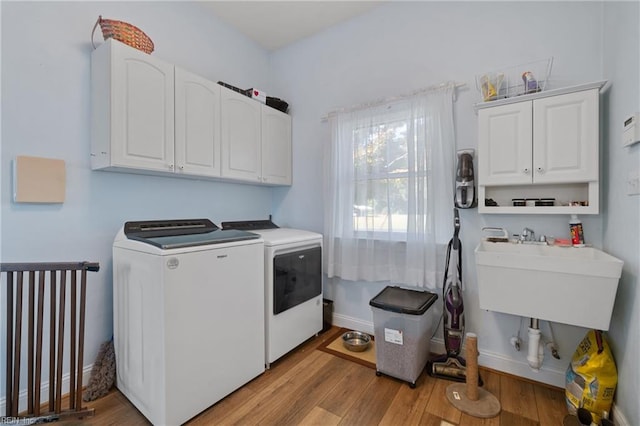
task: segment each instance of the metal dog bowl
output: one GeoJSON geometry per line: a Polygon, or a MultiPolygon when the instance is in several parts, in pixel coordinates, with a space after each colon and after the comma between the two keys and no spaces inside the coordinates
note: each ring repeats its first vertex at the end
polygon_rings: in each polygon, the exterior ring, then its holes
{"type": "Polygon", "coordinates": [[[350,351],[359,352],[365,351],[370,345],[371,338],[368,334],[357,331],[350,331],[345,333],[344,333],[342,337],[344,346],[350,351]]]}

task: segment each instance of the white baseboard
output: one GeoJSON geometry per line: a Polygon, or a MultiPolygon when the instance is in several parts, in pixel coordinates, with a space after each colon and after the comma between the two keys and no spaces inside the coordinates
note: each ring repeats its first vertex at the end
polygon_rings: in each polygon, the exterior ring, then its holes
{"type": "Polygon", "coordinates": [[[364,333],[374,334],[374,327],[373,323],[368,321],[364,321],[360,319],[347,316],[339,314],[333,313],[332,318],[332,325],[335,325],[339,327],[347,328],[352,330],[366,332],[364,333]]]}
{"type": "MultiPolygon", "coordinates": [[[[25,388],[19,393],[19,411],[25,411],[27,408],[27,389],[25,388]]],[[[41,385],[40,395],[41,393],[41,404],[48,402],[49,390],[49,382],[47,381],[41,385]]],[[[65,395],[69,393],[70,373],[65,373],[62,378],[62,394],[65,395]]],[[[87,385],[89,380],[93,364],[83,367],[83,386],[87,385]]],[[[6,413],[6,396],[0,399],[0,413],[6,413]]]]}
{"type": "Polygon", "coordinates": [[[563,389],[566,387],[566,370],[559,370],[543,366],[539,371],[533,371],[525,359],[517,360],[504,355],[495,353],[480,349],[480,355],[478,359],[479,365],[496,370],[550,385],[563,389]]]}
{"type": "Polygon", "coordinates": [[[612,406],[611,414],[611,418],[613,419],[615,425],[618,426],[631,426],[631,425],[626,418],[622,411],[618,409],[615,403],[612,406]]]}
{"type": "MultiPolygon", "coordinates": [[[[478,359],[478,365],[514,375],[561,388],[565,388],[565,371],[543,367],[538,371],[533,371],[525,360],[520,361],[506,356],[502,354],[495,353],[479,348],[480,355],[478,359]]],[[[365,321],[339,314],[333,313],[333,325],[374,334],[374,326],[372,322],[365,321]]],[[[434,353],[446,353],[443,339],[439,338],[432,338],[430,345],[430,351],[434,353]]]]}

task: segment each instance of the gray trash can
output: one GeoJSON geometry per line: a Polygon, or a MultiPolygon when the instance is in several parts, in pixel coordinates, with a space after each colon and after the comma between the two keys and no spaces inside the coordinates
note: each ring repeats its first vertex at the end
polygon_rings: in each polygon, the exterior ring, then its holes
{"type": "Polygon", "coordinates": [[[418,378],[426,365],[430,352],[430,341],[433,329],[433,313],[428,310],[438,298],[437,294],[431,292],[406,289],[396,286],[388,286],[370,301],[373,313],[376,354],[376,375],[385,374],[407,382],[413,389],[418,378]]]}

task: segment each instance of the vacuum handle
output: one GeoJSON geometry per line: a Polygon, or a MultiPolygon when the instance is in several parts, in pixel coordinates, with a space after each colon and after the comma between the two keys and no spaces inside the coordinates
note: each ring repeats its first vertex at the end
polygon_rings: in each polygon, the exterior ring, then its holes
{"type": "Polygon", "coordinates": [[[453,248],[457,251],[460,247],[459,235],[460,227],[460,223],[459,212],[457,208],[454,208],[454,227],[453,244],[453,248]]]}

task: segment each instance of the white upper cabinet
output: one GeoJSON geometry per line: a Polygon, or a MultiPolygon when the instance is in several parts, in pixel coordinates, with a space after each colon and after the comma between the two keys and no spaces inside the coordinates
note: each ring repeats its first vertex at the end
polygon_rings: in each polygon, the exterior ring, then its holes
{"type": "Polygon", "coordinates": [[[175,150],[176,172],[181,173],[200,176],[220,177],[221,173],[220,114],[220,85],[185,70],[175,67],[175,150]]]}
{"type": "Polygon", "coordinates": [[[533,155],[533,173],[535,182],[544,183],[598,181],[599,123],[599,93],[597,89],[593,89],[559,96],[543,98],[533,101],[533,155]]]}
{"type": "Polygon", "coordinates": [[[289,115],[272,108],[227,88],[221,87],[222,147],[222,176],[273,185],[291,185],[291,173],[292,169],[291,158],[291,119],[289,115]]]}
{"type": "Polygon", "coordinates": [[[157,171],[172,171],[174,166],[174,67],[147,54],[110,39],[100,48],[93,52],[91,73],[92,77],[92,169],[119,167],[157,171]]]}
{"type": "Polygon", "coordinates": [[[292,181],[292,173],[291,117],[287,114],[264,105],[262,107],[262,180],[264,183],[277,185],[291,185],[292,181]]]}
{"type": "Polygon", "coordinates": [[[271,185],[291,185],[291,117],[259,102],[110,38],[92,53],[91,76],[92,97],[91,168],[136,173],[158,174],[198,178],[211,178],[271,185]]]}
{"type": "Polygon", "coordinates": [[[570,88],[522,96],[478,105],[478,160],[479,212],[484,213],[573,213],[597,214],[599,201],[599,91],[605,82],[598,82],[570,88]],[[514,207],[511,200],[516,199],[555,199],[553,206],[514,207]],[[498,206],[485,205],[485,199],[492,199],[498,206]]]}
{"type": "Polygon", "coordinates": [[[583,182],[598,179],[598,89],[580,92],[487,108],[479,111],[479,168],[479,183],[485,185],[499,184],[510,185],[529,183],[583,182]]]}
{"type": "Polygon", "coordinates": [[[253,99],[221,86],[222,148],[222,176],[256,182],[261,182],[261,104],[253,99]]]}

